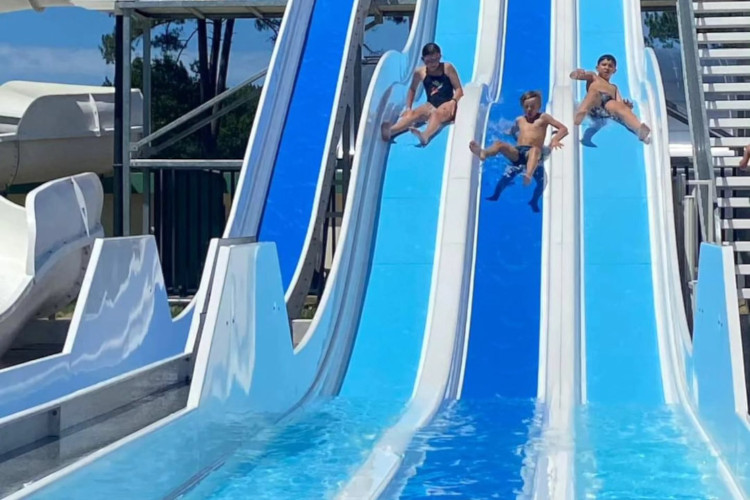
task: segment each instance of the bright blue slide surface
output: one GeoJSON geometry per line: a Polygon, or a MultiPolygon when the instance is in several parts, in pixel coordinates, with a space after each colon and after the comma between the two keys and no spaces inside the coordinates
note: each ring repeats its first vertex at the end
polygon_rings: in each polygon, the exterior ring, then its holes
{"type": "MultiPolygon", "coordinates": [[[[541,246],[542,214],[534,212],[528,204],[533,195],[541,195],[544,177],[540,176],[542,183],[523,187],[520,176],[513,185],[505,186],[498,201],[480,200],[473,309],[462,399],[444,405],[428,426],[415,435],[394,484],[406,482],[401,491],[389,491],[389,497],[420,498],[432,495],[456,495],[473,498],[513,498],[525,487],[522,472],[524,454],[519,452],[533,432],[538,368],[541,246]]],[[[508,4],[504,49],[504,63],[500,99],[490,110],[486,142],[509,139],[503,132],[520,112],[519,98],[526,90],[537,89],[547,96],[549,83],[551,0],[528,0],[524,3],[512,2],[508,4]]],[[[485,161],[481,196],[485,198],[493,193],[507,165],[507,160],[498,157],[485,161]]]]}
{"type": "MultiPolygon", "coordinates": [[[[426,148],[417,147],[417,140],[409,133],[397,137],[389,152],[375,228],[370,270],[362,312],[348,369],[338,396],[331,401],[322,401],[308,406],[294,416],[290,427],[282,428],[272,447],[259,457],[250,443],[236,452],[186,498],[236,499],[244,491],[262,491],[266,498],[327,497],[335,492],[365,459],[377,439],[400,415],[412,393],[420,361],[429,300],[446,150],[450,127],[445,127],[426,148]]],[[[463,82],[472,80],[480,0],[468,0],[460,3],[442,2],[438,8],[435,40],[441,47],[445,59],[455,65],[463,82]]]]}
{"type": "MultiPolygon", "coordinates": [[[[536,398],[539,348],[542,219],[541,198],[546,176],[541,163],[530,186],[523,186],[523,172],[511,181],[505,174],[509,162],[502,154],[484,161],[478,223],[472,310],[462,398],[481,398],[499,396],[510,398],[536,398]],[[496,201],[487,200],[499,189],[501,193],[496,201]]],[[[548,99],[550,75],[550,0],[527,0],[526,2],[509,2],[504,66],[500,100],[491,108],[485,147],[499,139],[515,145],[515,139],[505,133],[521,113],[520,98],[527,90],[540,90],[543,95],[543,104],[548,99]]]]}
{"type": "Polygon", "coordinates": [[[258,232],[258,241],[271,241],[276,243],[280,261],[283,285],[286,289],[290,284],[302,252],[312,212],[323,156],[327,146],[326,139],[333,114],[338,81],[352,12],[358,2],[354,0],[305,0],[315,2],[289,108],[287,114],[258,232]]]}
{"type": "MultiPolygon", "coordinates": [[[[660,403],[664,401],[658,349],[652,280],[647,191],[643,148],[636,136],[619,124],[611,122],[593,137],[594,147],[583,147],[581,157],[582,164],[584,236],[583,251],[585,302],[586,383],[588,400],[593,403],[603,402],[660,403]]],[[[623,19],[623,7],[620,1],[603,3],[597,0],[579,0],[580,25],[579,64],[586,68],[594,68],[600,55],[609,52],[617,58],[617,71],[613,78],[625,98],[629,93],[624,22],[604,24],[603,19],[623,19]]],[[[584,122],[582,132],[591,124],[584,122]]],[[[640,116],[637,105],[633,111],[640,116]]]]}
{"type": "MultiPolygon", "coordinates": [[[[579,408],[576,415],[576,493],[580,497],[633,498],[723,498],[713,457],[682,409],[665,405],[659,353],[652,276],[645,152],[637,137],[620,124],[610,121],[591,138],[595,146],[583,146],[581,157],[583,201],[583,272],[585,319],[585,377],[587,404],[579,408]]],[[[613,78],[623,96],[628,97],[633,92],[628,83],[627,43],[625,23],[611,20],[624,19],[623,2],[602,2],[598,0],[579,0],[579,65],[591,70],[604,52],[617,57],[617,71],[613,78]]],[[[634,112],[640,117],[643,111],[635,105],[634,112]]],[[[592,124],[584,121],[582,133],[592,124]]],[[[585,90],[581,84],[580,99],[585,90]]]]}

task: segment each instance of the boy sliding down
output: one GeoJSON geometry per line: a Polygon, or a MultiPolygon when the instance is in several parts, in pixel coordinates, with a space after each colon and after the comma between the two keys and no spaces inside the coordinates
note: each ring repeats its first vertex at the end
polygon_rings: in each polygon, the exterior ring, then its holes
{"type": "Polygon", "coordinates": [[[455,118],[458,100],[463,96],[463,92],[460,80],[455,67],[447,62],[441,62],[441,51],[438,45],[434,43],[427,43],[422,50],[422,59],[426,65],[417,68],[414,72],[411,84],[407,94],[406,103],[406,109],[396,124],[383,123],[381,130],[384,141],[388,141],[394,136],[408,129],[417,137],[422,145],[426,145],[444,123],[450,122],[455,118]],[[422,81],[427,98],[427,102],[416,109],[412,108],[418,86],[422,81]],[[427,121],[427,128],[422,132],[413,125],[427,121]]]}
{"type": "MultiPolygon", "coordinates": [[[[556,128],[558,132],[552,137],[549,147],[553,149],[563,148],[561,141],[568,133],[567,127],[548,114],[540,112],[542,101],[541,93],[537,91],[527,91],[520,99],[524,114],[517,117],[509,133],[517,137],[517,146],[500,141],[496,141],[486,149],[482,149],[476,141],[470,141],[469,149],[482,160],[502,153],[511,163],[504,175],[508,182],[525,168],[524,185],[528,185],[534,175],[542,155],[542,150],[548,126],[556,128]]],[[[497,199],[501,193],[497,192],[490,199],[497,199]]]]}
{"type": "Polygon", "coordinates": [[[603,110],[622,121],[626,126],[636,134],[641,141],[647,144],[650,142],[650,129],[646,124],[641,122],[632,111],[633,103],[622,98],[616,85],[609,82],[616,71],[616,58],[608,53],[601,56],[597,62],[596,72],[590,72],[579,68],[570,73],[570,79],[586,81],[587,94],[576,113],[574,123],[579,126],[590,111],[598,111],[603,110]]]}

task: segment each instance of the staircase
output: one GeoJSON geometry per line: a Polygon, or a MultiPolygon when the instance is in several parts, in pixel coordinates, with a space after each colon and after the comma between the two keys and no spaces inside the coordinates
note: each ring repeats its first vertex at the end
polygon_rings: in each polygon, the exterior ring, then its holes
{"type": "Polygon", "coordinates": [[[722,240],[734,247],[739,290],[742,299],[750,299],[750,172],[741,171],[738,167],[743,148],[750,143],[750,0],[703,0],[694,2],[695,21],[708,123],[711,133],[711,142],[722,228],[722,240]]]}

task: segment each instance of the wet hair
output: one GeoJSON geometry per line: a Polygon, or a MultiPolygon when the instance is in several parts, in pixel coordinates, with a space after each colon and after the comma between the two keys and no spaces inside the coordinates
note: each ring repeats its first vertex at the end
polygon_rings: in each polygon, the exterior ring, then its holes
{"type": "Polygon", "coordinates": [[[436,44],[431,42],[424,45],[424,46],[422,50],[422,57],[426,57],[430,55],[439,54],[441,54],[441,50],[439,46],[436,44]]]}
{"type": "Polygon", "coordinates": [[[538,98],[541,104],[542,100],[542,96],[540,92],[535,90],[531,90],[526,92],[521,96],[520,101],[520,102],[522,106],[525,102],[525,101],[531,98],[538,98]]]}
{"type": "Polygon", "coordinates": [[[617,62],[615,57],[613,55],[609,54],[605,54],[601,56],[600,56],[597,62],[597,66],[603,62],[604,61],[611,61],[615,67],[617,66],[617,62]]]}

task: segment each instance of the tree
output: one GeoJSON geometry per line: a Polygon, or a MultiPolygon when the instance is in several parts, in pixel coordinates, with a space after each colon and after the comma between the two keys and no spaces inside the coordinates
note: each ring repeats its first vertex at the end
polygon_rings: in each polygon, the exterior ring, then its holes
{"type": "MultiPolygon", "coordinates": [[[[152,28],[152,122],[155,130],[167,124],[226,90],[232,41],[235,24],[234,20],[210,20],[186,21],[159,21],[152,28]],[[182,54],[196,35],[198,44],[198,59],[186,67],[182,60],[182,54]]],[[[159,155],[169,158],[240,158],[244,155],[245,143],[250,131],[261,87],[249,86],[233,98],[250,97],[250,101],[226,115],[223,120],[216,119],[197,133],[181,140],[159,155]]],[[[113,32],[102,36],[100,50],[105,61],[112,65],[115,60],[115,38],[113,32]]],[[[134,19],[131,25],[132,51],[141,43],[148,21],[134,19]]],[[[135,89],[142,85],[143,61],[139,55],[132,60],[132,84],[135,89]]],[[[104,85],[112,85],[111,81],[105,79],[104,85]]],[[[220,105],[216,105],[213,109],[217,112],[220,105]]]]}
{"type": "Polygon", "coordinates": [[[679,29],[676,11],[671,10],[669,11],[645,12],[643,17],[644,23],[648,30],[648,34],[644,37],[644,41],[647,46],[653,47],[660,46],[666,48],[673,48],[675,43],[679,41],[679,29]]]}

